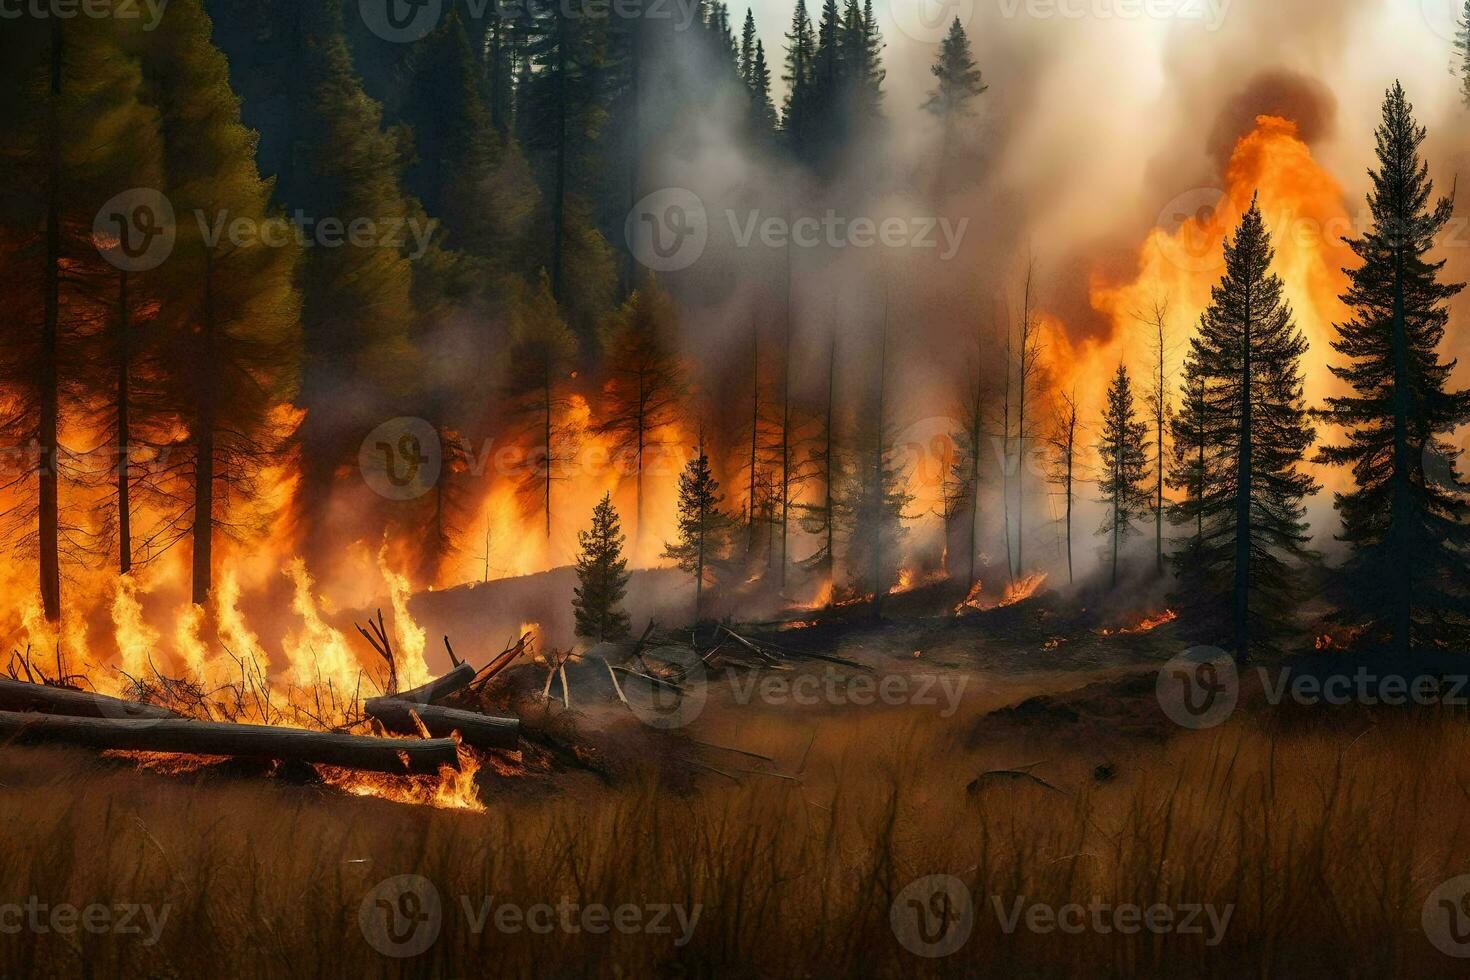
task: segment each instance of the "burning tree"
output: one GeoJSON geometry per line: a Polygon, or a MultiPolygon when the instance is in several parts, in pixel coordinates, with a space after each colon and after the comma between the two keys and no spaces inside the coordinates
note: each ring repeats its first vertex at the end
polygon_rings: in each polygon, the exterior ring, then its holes
{"type": "Polygon", "coordinates": [[[577,635],[596,642],[621,640],[629,635],[629,616],[620,608],[630,576],[622,550],[625,539],[621,532],[620,520],[608,493],[594,509],[591,528],[578,533],[580,552],[577,559],[578,586],[574,590],[574,612],[577,635]]]}
{"type": "Polygon", "coordinates": [[[1111,585],[1117,587],[1120,546],[1123,539],[1138,532],[1134,524],[1148,514],[1148,492],[1144,482],[1147,478],[1147,425],[1138,419],[1131,381],[1125,366],[1120,364],[1109,388],[1107,406],[1098,450],[1101,461],[1102,476],[1098,484],[1101,502],[1108,506],[1105,518],[1097,534],[1110,537],[1111,585]]]}
{"type": "Polygon", "coordinates": [[[865,442],[856,453],[855,471],[846,482],[838,512],[846,526],[847,549],[845,559],[849,579],[863,584],[871,592],[874,615],[880,615],[883,596],[898,580],[906,509],[914,498],[907,490],[906,475],[894,462],[890,444],[887,397],[887,333],[885,321],[880,346],[875,414],[865,442]]]}
{"type": "Polygon", "coordinates": [[[1470,420],[1470,391],[1448,389],[1456,361],[1442,361],[1438,352],[1450,316],[1446,304],[1464,285],[1439,281],[1444,263],[1425,259],[1452,214],[1452,200],[1442,198],[1430,207],[1433,187],[1418,151],[1427,131],[1417,125],[1402,87],[1396,83],[1386,96],[1377,137],[1378,167],[1368,199],[1374,226],[1349,244],[1363,264],[1349,272],[1350,286],[1342,301],[1354,311],[1354,319],[1340,326],[1333,347],[1347,362],[1331,367],[1334,374],[1350,384],[1355,394],[1328,399],[1324,417],[1344,429],[1345,440],[1319,452],[1325,462],[1351,467],[1354,489],[1335,495],[1351,556],[1339,576],[1349,603],[1345,615],[1402,655],[1419,645],[1440,646],[1465,638],[1470,615],[1470,503],[1456,466],[1460,452],[1446,437],[1470,420]]]}
{"type": "Polygon", "coordinates": [[[1199,504],[1203,534],[1195,565],[1203,587],[1181,597],[1200,614],[1217,613],[1215,596],[1230,596],[1226,619],[1232,628],[1236,659],[1246,661],[1252,644],[1266,642],[1295,608],[1301,590],[1293,566],[1310,559],[1303,498],[1319,489],[1313,478],[1298,471],[1315,437],[1303,399],[1301,358],[1308,345],[1282,295],[1282,280],[1268,271],[1275,254],[1256,198],[1224,249],[1226,270],[1190,344],[1198,382],[1204,384],[1206,465],[1212,480],[1199,504]]]}
{"type": "MultiPolygon", "coordinates": [[[[0,371],[6,390],[0,402],[0,423],[9,444],[30,450],[5,486],[21,500],[6,513],[8,534],[39,559],[38,589],[45,617],[56,622],[61,616],[62,563],[75,524],[63,504],[63,482],[78,475],[74,456],[60,441],[83,387],[78,348],[86,332],[79,289],[89,280],[106,272],[91,236],[98,205],[157,168],[158,124],[157,114],[144,105],[138,66],[108,22],[93,19],[26,18],[8,23],[0,40],[0,75],[13,95],[0,112],[8,136],[0,156],[0,178],[9,192],[0,249],[6,275],[9,322],[0,343],[0,371]]],[[[131,304],[118,296],[119,315],[131,304]]]]}
{"type": "Polygon", "coordinates": [[[822,486],[820,502],[804,502],[798,505],[801,514],[799,524],[803,531],[819,540],[817,549],[800,563],[806,568],[817,573],[831,584],[835,571],[835,541],[839,517],[839,488],[845,478],[846,470],[835,442],[835,395],[836,337],[830,343],[825,407],[818,420],[818,427],[808,454],[802,478],[818,480],[822,486]]]}
{"type": "Polygon", "coordinates": [[[981,479],[981,461],[986,439],[985,426],[986,394],[984,370],[985,339],[977,337],[969,389],[963,396],[958,414],[962,424],[953,432],[954,458],[945,482],[945,518],[949,529],[947,536],[951,549],[956,544],[958,534],[964,535],[967,564],[966,590],[974,586],[978,575],[981,479]]]}
{"type": "Polygon", "coordinates": [[[611,436],[616,453],[630,462],[636,495],[634,550],[636,555],[644,527],[644,485],[648,453],[661,447],[658,431],[676,422],[686,391],[683,369],[673,348],[672,336],[677,329],[677,313],[671,299],[650,280],[630,297],[615,318],[606,350],[606,376],[602,417],[594,429],[599,435],[611,436]]]}
{"type": "Polygon", "coordinates": [[[1058,393],[1048,441],[1049,457],[1048,478],[1063,496],[1066,558],[1070,583],[1074,580],[1072,541],[1073,511],[1077,498],[1075,484],[1079,478],[1078,439],[1081,429],[1075,391],[1058,393]]]}
{"type": "Polygon", "coordinates": [[[664,557],[673,560],[680,569],[692,575],[695,583],[695,622],[699,622],[703,610],[702,599],[708,570],[714,561],[725,556],[729,545],[729,534],[735,524],[720,508],[723,498],[711,469],[702,441],[697,454],[687,465],[679,480],[678,497],[678,540],[665,546],[664,557]]]}
{"type": "Polygon", "coordinates": [[[520,421],[522,442],[536,446],[526,464],[518,486],[524,505],[532,512],[542,511],[547,541],[552,537],[552,486],[573,454],[564,417],[568,401],[562,388],[577,350],[576,338],[561,319],[544,272],[537,290],[524,286],[514,306],[510,328],[510,345],[506,392],[510,416],[520,421]]]}
{"type": "MultiPolygon", "coordinates": [[[[261,499],[256,480],[263,467],[279,461],[279,451],[293,427],[272,411],[289,400],[295,392],[300,305],[293,282],[298,252],[253,238],[231,243],[227,236],[213,237],[197,222],[183,222],[166,271],[170,272],[162,315],[184,363],[176,382],[179,412],[188,431],[185,520],[192,542],[192,599],[197,605],[206,602],[212,582],[213,540],[216,527],[240,531],[241,512],[228,504],[261,499]]],[[[257,227],[278,216],[269,209],[270,183],[260,178],[253,160],[255,136],[239,122],[239,99],[230,91],[224,56],[209,43],[210,22],[196,1],[178,4],[152,37],[159,49],[149,63],[160,100],[167,167],[176,211],[250,221],[257,227]]]]}

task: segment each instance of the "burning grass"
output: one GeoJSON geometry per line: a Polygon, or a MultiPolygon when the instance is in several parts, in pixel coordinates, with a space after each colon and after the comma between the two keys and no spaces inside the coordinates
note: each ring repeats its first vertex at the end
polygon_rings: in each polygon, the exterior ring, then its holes
{"type": "Polygon", "coordinates": [[[208,975],[225,963],[241,975],[460,975],[472,965],[498,975],[852,975],[1409,976],[1443,972],[1449,963],[1421,933],[1421,907],[1432,888],[1470,866],[1470,728],[1452,717],[1393,718],[1365,732],[1267,737],[1243,721],[1213,733],[1187,733],[1164,747],[1111,752],[1104,743],[1061,756],[1040,746],[993,743],[967,750],[958,733],[967,727],[926,714],[885,712],[824,721],[815,738],[801,719],[765,719],[742,730],[742,746],[772,756],[803,780],[748,777],[740,785],[711,776],[691,794],[662,782],[652,766],[619,787],[576,785],[552,799],[507,798],[479,814],[392,806],[325,796],[317,789],[221,779],[165,779],[64,753],[12,751],[0,759],[0,818],[10,830],[0,861],[0,891],[52,903],[138,902],[169,910],[156,946],[132,936],[42,933],[0,945],[0,972],[17,975],[95,974],[208,975]],[[989,896],[1011,903],[1213,903],[1234,910],[1218,945],[1198,935],[1003,931],[989,896]],[[702,912],[686,945],[669,935],[473,931],[459,896],[477,903],[681,903],[702,912]],[[953,957],[929,963],[903,950],[888,925],[891,902],[910,881],[936,872],[957,875],[976,897],[975,934],[953,957]],[[443,932],[423,956],[403,961],[383,958],[363,940],[358,917],[365,896],[382,879],[411,872],[432,880],[444,904],[443,932]],[[979,772],[1020,768],[1038,761],[1044,782],[997,781],[972,794],[964,789],[979,772]]]}

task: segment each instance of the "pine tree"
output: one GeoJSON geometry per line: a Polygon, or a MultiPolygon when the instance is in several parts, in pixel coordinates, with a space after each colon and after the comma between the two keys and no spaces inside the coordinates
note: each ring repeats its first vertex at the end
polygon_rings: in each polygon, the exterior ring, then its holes
{"type": "MultiPolygon", "coordinates": [[[[5,271],[8,322],[0,342],[0,378],[6,394],[0,413],[0,429],[9,445],[29,448],[5,483],[18,499],[3,513],[3,530],[18,552],[37,563],[38,594],[44,616],[53,623],[62,617],[63,563],[97,560],[97,544],[68,498],[70,485],[86,478],[77,450],[62,443],[62,435],[95,399],[93,367],[112,358],[112,348],[100,358],[83,350],[89,335],[100,331],[118,339],[133,331],[119,316],[135,310],[138,296],[125,296],[115,268],[105,263],[93,234],[94,220],[102,203],[158,172],[158,118],[146,104],[133,31],[116,18],[62,17],[9,18],[0,34],[0,75],[12,95],[0,109],[6,140],[0,151],[0,179],[7,191],[0,209],[0,263],[5,271]]],[[[142,229],[131,229],[130,245],[147,245],[133,234],[142,229]]]]}
{"type": "MultiPolygon", "coordinates": [[[[420,319],[413,292],[415,267],[406,249],[349,246],[308,249],[299,274],[305,354],[300,390],[308,414],[302,425],[304,507],[313,530],[312,552],[325,546],[330,533],[326,509],[345,452],[356,452],[357,417],[392,418],[422,394],[421,355],[412,338],[420,319]],[[343,412],[343,399],[351,397],[354,411],[343,412]]],[[[316,11],[301,47],[302,59],[291,66],[299,81],[292,87],[291,166],[283,176],[280,195],[288,210],[301,212],[310,222],[370,216],[383,233],[395,227],[408,239],[408,221],[416,221],[421,234],[425,227],[421,208],[404,193],[401,183],[407,148],[402,131],[384,129],[381,106],[365,94],[344,35],[340,9],[334,2],[316,11]]]]}
{"type": "MultiPolygon", "coordinates": [[[[229,235],[214,236],[196,221],[182,222],[169,264],[161,315],[186,366],[177,382],[178,411],[188,431],[189,485],[182,501],[192,542],[192,601],[205,603],[212,584],[214,536],[221,531],[237,535],[263,531],[273,515],[251,510],[261,497],[257,482],[262,470],[275,463],[291,429],[275,413],[295,396],[301,308],[294,282],[299,251],[258,237],[232,242],[229,235]]],[[[199,0],[176,0],[153,36],[147,75],[157,94],[173,207],[180,213],[261,225],[285,218],[269,206],[271,184],[259,176],[254,162],[255,136],[240,123],[238,97],[230,90],[226,58],[210,42],[211,24],[199,0]]]]}
{"type": "Polygon", "coordinates": [[[679,479],[678,500],[677,540],[667,544],[662,557],[674,561],[678,568],[695,578],[695,622],[700,622],[703,609],[702,598],[712,564],[725,556],[729,545],[728,535],[735,523],[720,509],[723,499],[711,469],[708,455],[701,444],[695,457],[686,466],[679,479]]]}
{"type": "Polygon", "coordinates": [[[943,194],[959,127],[973,112],[972,101],[988,89],[972,55],[970,43],[960,19],[956,17],[941,45],[941,49],[931,72],[938,83],[922,107],[937,117],[941,127],[941,145],[938,162],[939,192],[943,194]]]}
{"type": "Polygon", "coordinates": [[[580,552],[577,559],[578,586],[574,590],[573,606],[577,635],[597,643],[626,639],[630,632],[628,615],[621,607],[630,577],[622,550],[625,539],[621,532],[620,520],[608,493],[594,509],[591,529],[578,533],[580,552]]]}
{"type": "Polygon", "coordinates": [[[757,40],[751,72],[751,127],[755,140],[761,144],[767,143],[773,138],[779,124],[779,120],[771,95],[771,78],[762,41],[757,40]]]}
{"type": "Polygon", "coordinates": [[[800,159],[805,157],[810,147],[812,136],[811,127],[816,109],[813,103],[816,39],[805,1],[796,0],[790,32],[786,36],[785,72],[782,77],[787,86],[787,93],[783,107],[782,126],[790,151],[800,159]]]}
{"type": "Polygon", "coordinates": [[[907,491],[906,475],[895,463],[890,450],[889,413],[887,382],[887,330],[885,305],[885,319],[880,346],[875,412],[866,442],[858,451],[855,472],[849,475],[837,513],[847,539],[845,561],[849,582],[861,582],[870,595],[874,617],[881,616],[883,598],[897,582],[901,561],[901,549],[905,534],[905,511],[914,498],[907,491]]]}
{"type": "Polygon", "coordinates": [[[1328,399],[1325,417],[1345,432],[1344,442],[1320,450],[1323,461],[1352,468],[1353,489],[1334,496],[1351,554],[1341,574],[1347,601],[1345,615],[1368,628],[1370,638],[1398,654],[1461,643],[1470,636],[1470,505],[1457,469],[1459,451],[1447,437],[1470,420],[1470,392],[1448,387],[1457,362],[1440,358],[1439,350],[1449,319],[1448,303],[1464,286],[1439,280],[1445,263],[1426,258],[1452,214],[1452,200],[1442,198],[1431,204],[1433,188],[1419,150],[1427,131],[1418,125],[1400,84],[1386,94],[1376,148],[1378,163],[1368,201],[1374,225],[1349,244],[1362,264],[1349,272],[1349,288],[1342,300],[1354,313],[1331,346],[1344,360],[1331,371],[1351,386],[1354,394],[1328,399]]]}
{"type": "MultiPolygon", "coordinates": [[[[1170,419],[1171,450],[1168,486],[1180,495],[1169,507],[1170,522],[1185,532],[1185,544],[1173,553],[1176,574],[1182,583],[1186,583],[1197,574],[1204,541],[1204,518],[1208,495],[1221,484],[1209,450],[1214,430],[1205,378],[1197,359],[1191,355],[1185,362],[1178,409],[1170,419]]],[[[1182,584],[1180,592],[1189,592],[1186,584],[1182,584]]]]}
{"type": "Polygon", "coordinates": [[[629,467],[636,484],[636,505],[633,538],[635,555],[639,554],[644,530],[645,477],[652,454],[665,448],[660,441],[659,430],[677,421],[686,392],[685,374],[674,347],[679,320],[672,301],[651,279],[628,299],[611,323],[606,348],[606,374],[601,415],[593,431],[612,438],[615,452],[629,467]]]}
{"type": "Polygon", "coordinates": [[[552,539],[552,488],[573,456],[566,419],[567,398],[564,390],[577,349],[576,338],[560,318],[546,275],[542,273],[538,288],[522,287],[512,312],[507,370],[507,415],[520,424],[520,443],[535,447],[527,460],[518,487],[524,506],[531,512],[542,512],[547,540],[552,539]]]}
{"type": "Polygon", "coordinates": [[[549,241],[544,255],[553,293],[570,325],[585,336],[590,334],[611,300],[616,280],[615,261],[609,246],[595,225],[595,207],[601,170],[592,156],[602,136],[614,88],[607,80],[608,21],[584,9],[587,0],[532,0],[536,13],[528,55],[533,68],[518,95],[518,136],[530,157],[542,188],[549,241]]]}
{"type": "Polygon", "coordinates": [[[1100,498],[1107,510],[1098,534],[1108,536],[1111,559],[1111,585],[1116,588],[1118,582],[1119,556],[1123,539],[1137,532],[1136,523],[1148,514],[1148,493],[1144,483],[1147,478],[1147,425],[1138,419],[1131,381],[1125,366],[1120,364],[1108,391],[1108,398],[1098,450],[1101,468],[1101,478],[1098,483],[1100,498]]]}
{"type": "Polygon", "coordinates": [[[1207,618],[1218,595],[1230,597],[1223,619],[1229,623],[1236,659],[1246,661],[1253,646],[1270,647],[1274,636],[1294,613],[1300,593],[1297,570],[1310,558],[1303,500],[1319,488],[1312,478],[1298,470],[1315,438],[1304,403],[1301,359],[1307,344],[1282,296],[1283,282],[1269,271],[1275,253],[1255,199],[1225,249],[1225,271],[1190,347],[1205,389],[1208,472],[1216,481],[1202,500],[1203,542],[1195,565],[1204,587],[1184,598],[1207,618]]]}
{"type": "Polygon", "coordinates": [[[405,185],[446,228],[446,246],[489,260],[496,267],[515,265],[524,250],[538,191],[517,145],[496,128],[482,90],[482,66],[472,47],[457,7],[452,9],[436,30],[414,47],[405,70],[402,115],[413,128],[414,157],[404,176],[405,185]]]}
{"type": "Polygon", "coordinates": [[[755,77],[757,30],[752,8],[748,8],[742,29],[739,56],[739,74],[747,89],[753,90],[755,86],[755,77]]]}

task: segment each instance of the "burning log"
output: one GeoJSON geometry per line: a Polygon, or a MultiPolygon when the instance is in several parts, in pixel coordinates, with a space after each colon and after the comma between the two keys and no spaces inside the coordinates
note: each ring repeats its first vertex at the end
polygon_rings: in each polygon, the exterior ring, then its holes
{"type": "Polygon", "coordinates": [[[378,712],[374,706],[386,701],[406,702],[412,705],[428,705],[451,695],[465,688],[474,680],[476,673],[475,669],[467,663],[462,663],[448,673],[417,688],[399,693],[385,695],[367,700],[365,706],[367,715],[376,717],[378,712]]]}
{"type": "Polygon", "coordinates": [[[464,744],[481,749],[515,749],[518,745],[520,723],[518,719],[498,717],[428,704],[416,704],[403,699],[382,698],[368,701],[367,713],[390,731],[405,735],[420,735],[419,721],[432,736],[446,738],[457,733],[464,744]]]}
{"type": "Polygon", "coordinates": [[[120,699],[70,688],[45,685],[0,678],[0,710],[43,713],[63,716],[116,719],[153,719],[180,718],[177,714],[164,707],[120,699]]]}
{"type": "Polygon", "coordinates": [[[458,748],[452,739],[390,739],[275,727],[199,721],[180,718],[153,719],[73,717],[0,711],[0,738],[16,744],[45,745],[69,745],[100,750],[158,752],[302,762],[397,775],[436,774],[443,767],[458,769],[458,748]]]}

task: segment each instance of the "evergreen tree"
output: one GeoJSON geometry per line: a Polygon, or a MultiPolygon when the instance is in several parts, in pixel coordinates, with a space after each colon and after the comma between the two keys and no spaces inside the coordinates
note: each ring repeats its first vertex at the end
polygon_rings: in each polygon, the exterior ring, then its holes
{"type": "Polygon", "coordinates": [[[630,632],[628,614],[621,608],[630,576],[622,550],[624,541],[617,512],[608,493],[594,509],[591,529],[578,532],[580,551],[577,560],[578,585],[574,590],[573,606],[577,635],[596,643],[626,639],[630,632]]]}
{"type": "Polygon", "coordinates": [[[1111,585],[1117,587],[1119,556],[1123,539],[1137,532],[1136,523],[1148,514],[1147,467],[1147,425],[1138,418],[1131,381],[1125,366],[1120,364],[1109,389],[1098,450],[1101,466],[1101,478],[1098,483],[1100,500],[1108,508],[1098,534],[1108,536],[1111,559],[1111,585]]]}
{"type": "Polygon", "coordinates": [[[771,76],[762,41],[757,40],[751,72],[751,126],[754,137],[759,143],[769,142],[780,124],[771,94],[771,76]]]}
{"type": "Polygon", "coordinates": [[[812,136],[811,127],[817,108],[813,105],[816,39],[806,5],[805,0],[797,0],[790,30],[786,37],[787,44],[783,81],[788,85],[782,115],[782,126],[790,151],[799,158],[803,158],[809,149],[812,136]]]}
{"type": "Polygon", "coordinates": [[[565,418],[567,399],[564,390],[577,349],[576,339],[561,319],[544,272],[537,289],[522,287],[512,313],[507,384],[508,416],[520,423],[520,440],[523,445],[534,446],[517,487],[529,512],[542,511],[548,542],[552,535],[552,487],[571,460],[570,433],[565,418]]]}
{"type": "Polygon", "coordinates": [[[941,49],[931,72],[938,82],[923,107],[938,117],[948,127],[972,112],[970,102],[989,88],[982,82],[982,74],[973,57],[969,40],[960,19],[956,17],[941,45],[941,49]]]}
{"type": "Polygon", "coordinates": [[[956,17],[941,45],[940,52],[930,71],[938,83],[922,107],[938,119],[941,129],[941,145],[937,164],[938,192],[942,196],[953,165],[952,160],[959,127],[973,114],[972,101],[988,89],[972,55],[970,43],[961,21],[956,17]]]}
{"type": "Polygon", "coordinates": [[[1452,200],[1432,202],[1433,186],[1419,151],[1427,131],[1418,125],[1400,84],[1386,94],[1376,148],[1378,163],[1368,201],[1374,224],[1362,237],[1348,240],[1361,265],[1349,272],[1349,288],[1342,298],[1354,317],[1340,326],[1332,348],[1345,360],[1331,371],[1351,386],[1354,394],[1328,399],[1325,417],[1345,432],[1344,442],[1320,450],[1323,461],[1351,468],[1354,488],[1334,496],[1351,554],[1341,576],[1347,599],[1345,614],[1368,628],[1370,638],[1397,653],[1463,643],[1470,632],[1470,502],[1456,468],[1460,452],[1447,437],[1470,420],[1470,392],[1448,387],[1457,363],[1438,354],[1449,319],[1448,303],[1464,286],[1439,279],[1445,263],[1427,259],[1435,237],[1452,217],[1452,200]]]}
{"type": "MultiPolygon", "coordinates": [[[[229,235],[214,236],[196,221],[182,222],[169,264],[161,315],[185,366],[176,384],[179,413],[187,430],[188,486],[182,502],[192,543],[192,601],[204,604],[212,586],[214,535],[264,530],[273,515],[252,510],[262,497],[256,482],[263,469],[277,462],[291,429],[275,412],[296,394],[300,299],[293,283],[299,251],[254,237],[232,242],[229,235]]],[[[179,213],[262,226],[285,218],[269,206],[270,183],[259,176],[254,160],[255,136],[240,123],[239,100],[230,89],[225,56],[210,43],[211,24],[199,0],[173,0],[167,16],[152,36],[147,75],[158,100],[172,203],[179,213]]]]}
{"type": "MultiPolygon", "coordinates": [[[[299,275],[306,358],[302,374],[302,397],[308,413],[302,427],[305,508],[314,534],[313,551],[332,536],[326,506],[345,453],[355,451],[361,418],[391,418],[412,407],[422,393],[421,355],[412,340],[419,321],[410,248],[347,246],[309,249],[299,275]]],[[[291,109],[295,139],[283,194],[285,205],[312,223],[371,216],[381,232],[396,227],[407,241],[410,220],[421,234],[427,229],[421,208],[404,193],[401,182],[408,147],[403,131],[384,129],[381,106],[365,94],[343,33],[339,6],[328,3],[302,46],[302,60],[292,67],[298,78],[291,109]]]]}
{"type": "Polygon", "coordinates": [[[723,499],[710,467],[709,457],[701,443],[696,457],[689,462],[679,478],[677,540],[666,545],[663,557],[674,561],[678,568],[695,578],[695,623],[700,621],[703,608],[702,599],[708,574],[713,563],[725,556],[729,546],[728,536],[735,523],[720,509],[723,499]]]}
{"type": "Polygon", "coordinates": [[[890,449],[887,394],[887,332],[885,323],[880,348],[875,414],[867,443],[858,450],[856,472],[849,477],[838,513],[845,527],[847,542],[845,558],[850,582],[861,582],[870,595],[874,616],[880,616],[884,596],[898,582],[906,509],[914,497],[907,492],[906,475],[895,465],[890,449]]]}
{"type": "Polygon", "coordinates": [[[677,421],[686,391],[683,368],[673,346],[679,320],[672,301],[651,279],[628,299],[609,325],[602,410],[594,430],[599,436],[611,436],[615,452],[629,468],[636,484],[634,553],[638,555],[644,528],[645,477],[652,454],[664,448],[660,440],[660,430],[677,421]]]}
{"type": "Polygon", "coordinates": [[[535,11],[528,57],[535,70],[528,72],[518,96],[518,134],[533,163],[545,200],[548,245],[543,252],[553,294],[571,325],[587,337],[612,299],[617,274],[611,250],[595,223],[595,205],[599,195],[598,179],[605,175],[591,154],[599,146],[614,90],[606,77],[609,41],[607,20],[584,9],[587,0],[531,0],[535,11]]]}
{"type": "Polygon", "coordinates": [[[524,249],[538,193],[518,146],[496,127],[482,91],[482,67],[456,7],[451,10],[436,30],[414,47],[407,65],[402,117],[412,126],[415,154],[403,180],[429,213],[441,220],[447,233],[446,246],[484,258],[499,267],[515,266],[524,249]]]}
{"type": "Polygon", "coordinates": [[[1225,272],[1190,346],[1204,388],[1208,471],[1215,480],[1201,503],[1204,534],[1196,565],[1203,587],[1185,598],[1198,614],[1224,613],[1238,661],[1247,660],[1254,645],[1267,646],[1295,609],[1300,593],[1296,568],[1310,558],[1303,500],[1319,488],[1312,478],[1298,470],[1315,437],[1304,403],[1301,359],[1307,344],[1282,296],[1282,281],[1269,271],[1274,254],[1258,203],[1255,199],[1225,249],[1225,272]],[[1213,606],[1218,596],[1230,597],[1226,611],[1213,606]]]}
{"type": "Polygon", "coordinates": [[[755,86],[755,77],[757,30],[752,8],[748,8],[742,29],[739,56],[739,74],[747,89],[753,90],[755,86]]]}
{"type": "Polygon", "coordinates": [[[1210,444],[1213,428],[1208,391],[1205,378],[1197,359],[1191,355],[1186,359],[1178,409],[1170,419],[1171,452],[1168,484],[1179,496],[1169,507],[1170,522],[1185,532],[1185,545],[1174,552],[1174,562],[1183,593],[1189,593],[1187,584],[1197,573],[1204,536],[1204,519],[1207,497],[1220,484],[1219,475],[1211,465],[1210,444]]]}
{"type": "MultiPolygon", "coordinates": [[[[0,179],[6,191],[0,203],[0,263],[5,268],[9,320],[0,340],[0,376],[6,395],[0,410],[0,429],[9,445],[27,448],[18,471],[7,475],[5,489],[18,497],[3,514],[5,534],[22,555],[37,562],[39,599],[44,616],[53,623],[62,617],[62,563],[93,560],[97,544],[67,499],[68,485],[84,477],[76,450],[61,443],[61,436],[92,400],[87,377],[96,356],[84,351],[88,336],[102,330],[123,338],[132,330],[118,318],[134,308],[93,237],[94,220],[102,203],[159,171],[157,113],[145,104],[138,59],[124,38],[134,34],[116,18],[63,17],[22,15],[0,30],[0,75],[12,95],[0,109],[6,140],[0,151],[0,179]]],[[[149,212],[149,225],[161,227],[166,218],[149,212]]],[[[130,233],[130,246],[148,245],[130,233]]]]}

